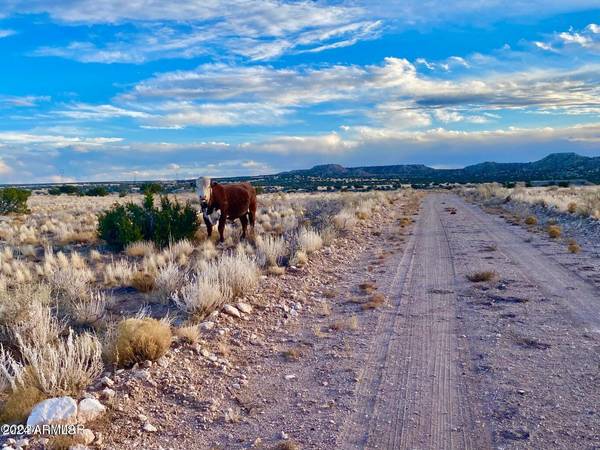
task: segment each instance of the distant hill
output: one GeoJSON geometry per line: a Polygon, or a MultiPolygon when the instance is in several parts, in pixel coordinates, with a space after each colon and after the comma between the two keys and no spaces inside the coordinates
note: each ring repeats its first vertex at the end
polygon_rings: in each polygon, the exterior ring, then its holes
{"type": "Polygon", "coordinates": [[[461,169],[436,169],[423,165],[410,164],[406,165],[371,166],[347,168],[337,164],[318,165],[310,169],[285,172],[268,177],[307,177],[330,178],[366,178],[370,177],[396,179],[408,183],[441,182],[504,182],[515,181],[583,179],[595,183],[600,183],[600,157],[587,157],[572,153],[554,153],[538,161],[525,163],[506,163],[486,162],[465,167],[461,169]]]}

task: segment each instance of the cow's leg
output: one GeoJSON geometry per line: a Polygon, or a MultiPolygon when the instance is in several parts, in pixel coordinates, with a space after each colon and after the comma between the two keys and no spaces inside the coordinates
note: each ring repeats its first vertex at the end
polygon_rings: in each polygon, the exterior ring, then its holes
{"type": "Polygon", "coordinates": [[[204,222],[207,228],[207,234],[209,238],[211,237],[213,226],[211,222],[206,218],[204,218],[204,222]]]}
{"type": "Polygon", "coordinates": [[[226,215],[222,213],[222,214],[219,220],[218,226],[218,230],[220,237],[220,241],[221,243],[224,242],[224,232],[226,221],[226,215]]]}
{"type": "Polygon", "coordinates": [[[245,239],[246,237],[247,228],[248,222],[248,216],[245,214],[240,217],[240,221],[242,226],[242,232],[241,239],[245,239]]]}

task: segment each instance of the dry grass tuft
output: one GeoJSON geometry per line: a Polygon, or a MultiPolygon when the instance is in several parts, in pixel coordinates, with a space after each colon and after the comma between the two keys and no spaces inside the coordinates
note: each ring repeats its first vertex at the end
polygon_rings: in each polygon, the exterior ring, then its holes
{"type": "Polygon", "coordinates": [[[300,450],[300,446],[295,442],[291,440],[286,440],[278,443],[273,447],[273,450],[300,450]]]}
{"type": "Polygon", "coordinates": [[[147,293],[153,291],[155,287],[155,279],[154,275],[148,272],[140,271],[136,271],[133,275],[131,282],[132,287],[141,292],[147,293]]]}
{"type": "Polygon", "coordinates": [[[377,289],[376,284],[373,282],[368,281],[359,284],[359,288],[363,293],[368,294],[372,293],[373,292],[377,289]]]}
{"type": "Polygon", "coordinates": [[[117,365],[127,367],[140,362],[147,360],[155,361],[165,354],[170,347],[172,336],[170,328],[168,323],[147,317],[142,318],[131,318],[123,320],[117,325],[116,335],[114,345],[110,352],[111,361],[117,365]]]}
{"type": "Polygon", "coordinates": [[[128,245],[125,250],[125,255],[133,257],[143,257],[152,255],[156,252],[156,248],[153,242],[147,241],[136,241],[138,242],[133,242],[128,245]]]}
{"type": "Polygon", "coordinates": [[[375,293],[369,297],[368,301],[360,307],[364,310],[375,309],[385,304],[385,297],[383,294],[379,293],[375,293]]]}
{"type": "Polygon", "coordinates": [[[345,319],[341,319],[332,323],[329,328],[336,331],[353,331],[358,329],[359,322],[357,316],[352,316],[345,319]]]}
{"type": "Polygon", "coordinates": [[[538,222],[537,218],[535,216],[529,215],[531,216],[526,217],[525,222],[526,225],[536,225],[538,222]]]}
{"type": "Polygon", "coordinates": [[[101,345],[96,337],[86,333],[75,336],[71,330],[67,339],[62,339],[50,344],[42,345],[26,342],[17,334],[17,339],[22,361],[18,361],[4,349],[0,347],[0,387],[4,390],[10,388],[13,392],[33,386],[48,396],[67,395],[77,395],[84,389],[102,372],[101,345]]]}
{"type": "Polygon", "coordinates": [[[475,272],[467,275],[468,280],[475,283],[480,282],[490,281],[496,277],[496,272],[492,271],[482,271],[478,272],[475,272]]]}
{"type": "Polygon", "coordinates": [[[25,387],[21,387],[16,390],[9,393],[8,397],[5,401],[0,410],[0,423],[9,424],[14,424],[23,423],[27,418],[36,404],[46,399],[48,397],[44,393],[34,386],[27,386],[25,387]]]}
{"type": "Polygon", "coordinates": [[[198,325],[190,325],[186,326],[182,326],[174,329],[174,334],[181,339],[181,340],[190,344],[194,344],[198,342],[200,338],[200,331],[198,325]]]}
{"type": "Polygon", "coordinates": [[[575,254],[580,252],[581,251],[581,247],[579,245],[576,241],[572,239],[572,240],[569,241],[568,246],[568,251],[571,253],[575,254]]]}
{"type": "Polygon", "coordinates": [[[562,232],[561,227],[558,225],[549,225],[547,229],[548,235],[550,238],[555,239],[561,236],[562,232]]]}
{"type": "Polygon", "coordinates": [[[299,348],[295,347],[296,348],[291,348],[282,352],[282,355],[286,360],[291,361],[296,361],[301,358],[303,354],[301,350],[299,348]]]}
{"type": "Polygon", "coordinates": [[[578,208],[577,205],[577,203],[573,202],[569,202],[567,206],[567,211],[572,214],[576,213],[578,208]]]}

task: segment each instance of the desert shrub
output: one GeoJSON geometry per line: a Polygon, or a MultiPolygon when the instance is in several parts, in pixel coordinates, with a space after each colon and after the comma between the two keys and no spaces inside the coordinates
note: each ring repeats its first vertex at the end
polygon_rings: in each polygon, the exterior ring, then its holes
{"type": "Polygon", "coordinates": [[[81,191],[79,187],[72,185],[63,185],[57,187],[51,188],[47,191],[51,195],[59,195],[63,194],[72,195],[81,195],[81,191]]]}
{"type": "Polygon", "coordinates": [[[323,245],[322,239],[320,235],[317,231],[310,229],[302,228],[298,235],[298,244],[302,250],[308,254],[320,249],[323,245]]]}
{"type": "Polygon", "coordinates": [[[530,225],[536,225],[538,222],[537,218],[535,216],[529,215],[531,216],[526,217],[525,222],[525,224],[530,225]]]}
{"type": "Polygon", "coordinates": [[[177,264],[170,262],[159,269],[155,278],[155,281],[157,294],[161,300],[167,300],[185,283],[185,272],[180,269],[177,264]]]}
{"type": "Polygon", "coordinates": [[[357,221],[356,216],[353,211],[347,209],[343,209],[337,214],[333,218],[333,224],[336,229],[341,230],[350,230],[356,225],[357,221]]]}
{"type": "Polygon", "coordinates": [[[258,236],[256,239],[257,249],[257,259],[260,266],[265,267],[270,267],[279,265],[283,257],[287,254],[287,250],[284,238],[267,235],[265,236],[258,236]]]}
{"type": "Polygon", "coordinates": [[[548,234],[550,238],[554,239],[560,237],[562,232],[561,227],[557,225],[549,225],[547,229],[548,234]]]}
{"type": "Polygon", "coordinates": [[[118,324],[114,341],[113,346],[109,351],[109,356],[112,362],[119,366],[127,367],[140,362],[147,360],[155,361],[165,354],[168,350],[171,344],[172,336],[169,323],[146,317],[141,318],[131,318],[123,320],[118,324]]]}
{"type": "Polygon", "coordinates": [[[141,227],[137,219],[140,216],[134,213],[135,209],[140,207],[129,203],[127,206],[121,205],[116,205],[106,212],[102,213],[98,216],[98,234],[107,244],[112,250],[121,250],[131,243],[137,241],[141,241],[144,237],[141,227]]]}
{"type": "Polygon", "coordinates": [[[577,203],[573,202],[570,202],[567,206],[567,211],[572,214],[576,213],[577,209],[577,203]]]}
{"type": "Polygon", "coordinates": [[[493,271],[482,271],[478,272],[475,272],[467,275],[467,279],[472,282],[480,282],[489,281],[496,277],[496,273],[493,271]]]}
{"type": "Polygon", "coordinates": [[[31,194],[31,191],[17,188],[5,188],[0,190],[0,214],[17,213],[23,213],[28,212],[27,201],[31,194]]]}
{"type": "Polygon", "coordinates": [[[101,197],[108,196],[109,192],[107,188],[103,186],[96,186],[98,187],[93,187],[84,192],[86,196],[97,196],[101,197]]]}
{"type": "Polygon", "coordinates": [[[142,207],[131,202],[124,205],[115,204],[111,209],[99,215],[98,220],[98,235],[107,242],[108,246],[115,250],[121,250],[133,242],[145,240],[154,242],[158,247],[163,248],[171,243],[184,239],[192,239],[200,225],[196,211],[189,202],[182,206],[177,200],[172,201],[166,197],[161,197],[159,208],[155,207],[152,194],[147,194],[142,207]]]}
{"type": "Polygon", "coordinates": [[[99,291],[90,291],[88,295],[72,301],[69,306],[69,315],[73,323],[79,326],[87,326],[92,325],[99,321],[104,316],[107,304],[106,295],[99,291]]]}
{"type": "Polygon", "coordinates": [[[49,396],[68,395],[77,395],[84,389],[102,372],[101,345],[96,337],[86,333],[76,336],[71,330],[67,339],[60,339],[48,345],[26,342],[17,335],[18,346],[22,361],[17,361],[8,351],[0,347],[0,386],[5,389],[10,388],[13,392],[32,386],[49,396]]]}
{"type": "Polygon", "coordinates": [[[203,278],[216,279],[222,284],[230,288],[232,296],[236,297],[240,295],[244,295],[252,292],[258,284],[260,275],[260,271],[254,259],[242,252],[233,252],[222,255],[220,259],[207,262],[202,260],[198,266],[198,276],[203,278]]]}
{"type": "Polygon", "coordinates": [[[195,317],[201,319],[218,309],[232,296],[232,292],[230,288],[219,280],[217,271],[213,271],[213,273],[193,277],[188,284],[184,285],[180,290],[173,295],[173,300],[178,308],[195,317]]]}
{"type": "Polygon", "coordinates": [[[145,183],[141,185],[140,190],[144,195],[151,194],[157,194],[161,192],[162,192],[162,186],[158,183],[145,183]]]}

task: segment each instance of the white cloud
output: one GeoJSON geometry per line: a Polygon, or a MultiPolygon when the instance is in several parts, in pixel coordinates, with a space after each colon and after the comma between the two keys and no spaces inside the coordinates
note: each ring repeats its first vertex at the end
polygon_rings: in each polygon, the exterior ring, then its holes
{"type": "Polygon", "coordinates": [[[11,131],[2,131],[0,134],[0,144],[24,146],[29,145],[33,145],[51,148],[62,148],[67,147],[79,150],[84,150],[96,147],[101,147],[105,145],[120,142],[124,139],[115,137],[77,137],[57,135],[48,135],[31,133],[27,133],[11,131]]]}
{"type": "Polygon", "coordinates": [[[0,158],[0,175],[7,175],[12,173],[13,171],[12,167],[9,166],[4,160],[0,158]]]}
{"type": "Polygon", "coordinates": [[[17,33],[16,32],[16,31],[8,29],[0,29],[0,39],[11,36],[17,33]]]}
{"type": "Polygon", "coordinates": [[[329,154],[344,153],[351,150],[356,146],[354,142],[345,140],[336,133],[332,132],[327,134],[308,136],[282,136],[270,138],[262,141],[245,143],[241,145],[242,149],[249,151],[264,153],[293,154],[295,153],[304,154],[329,154]]]}
{"type": "Polygon", "coordinates": [[[484,123],[484,110],[512,110],[560,111],[572,114],[586,114],[600,110],[600,67],[592,65],[574,69],[538,69],[533,66],[521,71],[469,73],[451,80],[419,73],[415,65],[404,59],[388,57],[380,64],[362,66],[350,65],[323,66],[318,68],[302,67],[275,68],[271,66],[210,64],[201,65],[196,70],[168,72],[141,82],[115,100],[126,109],[146,112],[147,116],[142,118],[142,126],[173,127],[255,124],[260,125],[276,125],[291,120],[297,112],[318,105],[335,103],[340,116],[354,116],[363,121],[375,121],[384,125],[393,123],[404,128],[429,126],[431,114],[444,123],[459,122],[484,123]]]}
{"type": "Polygon", "coordinates": [[[571,29],[562,32],[556,33],[545,42],[541,42],[537,41],[532,44],[543,50],[557,53],[561,53],[577,51],[582,52],[590,52],[594,54],[600,53],[600,26],[592,23],[583,29],[578,31],[571,29]]]}
{"type": "Polygon", "coordinates": [[[34,96],[36,95],[18,96],[0,95],[0,106],[1,104],[18,107],[31,107],[36,106],[40,103],[50,101],[51,97],[47,96],[34,96]]]}
{"type": "Polygon", "coordinates": [[[320,2],[268,0],[238,0],[230,1],[214,0],[206,2],[188,1],[179,2],[175,8],[153,0],[142,0],[125,4],[112,0],[106,0],[101,3],[92,5],[85,1],[70,2],[69,6],[63,5],[42,4],[32,10],[47,11],[54,19],[70,23],[100,23],[119,24],[132,21],[136,26],[135,31],[127,30],[119,33],[119,39],[107,42],[96,41],[92,35],[90,41],[75,41],[63,47],[48,46],[37,49],[33,54],[39,56],[59,56],[85,62],[114,63],[137,63],[164,58],[190,58],[204,54],[227,53],[244,56],[253,60],[272,59],[289,52],[318,52],[333,48],[352,45],[360,40],[373,39],[379,35],[382,22],[376,19],[366,19],[367,9],[345,5],[330,5],[320,2]]]}

